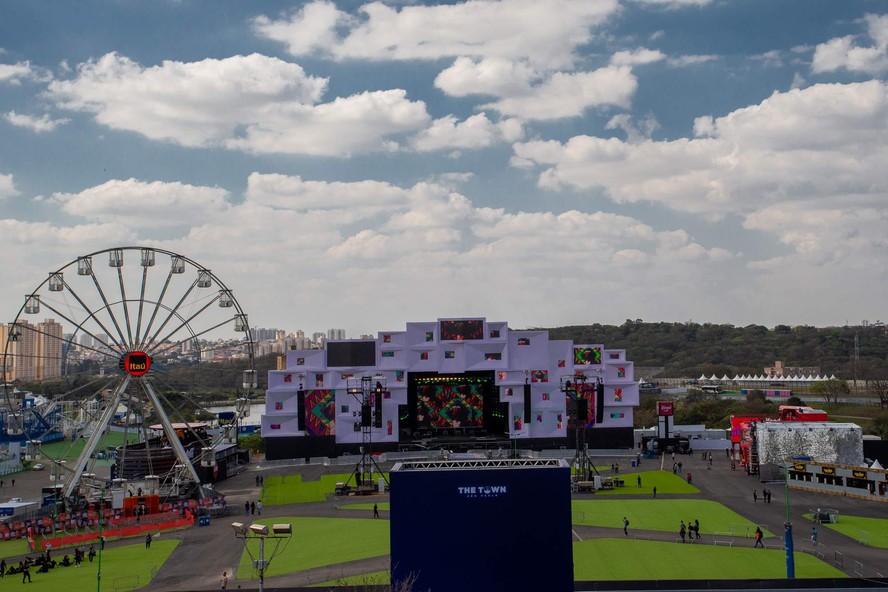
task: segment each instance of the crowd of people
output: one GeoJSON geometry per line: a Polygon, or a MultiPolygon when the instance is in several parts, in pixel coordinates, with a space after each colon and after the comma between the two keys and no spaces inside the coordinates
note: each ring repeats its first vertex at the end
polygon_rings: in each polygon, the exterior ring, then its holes
{"type": "Polygon", "coordinates": [[[31,582],[32,568],[35,573],[47,573],[52,569],[59,567],[78,567],[85,561],[93,562],[96,556],[95,545],[90,545],[88,549],[83,546],[74,549],[73,558],[69,554],[65,554],[61,560],[53,559],[49,548],[43,553],[39,554],[35,557],[27,556],[16,565],[7,565],[5,558],[0,561],[0,578],[22,574],[22,583],[31,582]]]}

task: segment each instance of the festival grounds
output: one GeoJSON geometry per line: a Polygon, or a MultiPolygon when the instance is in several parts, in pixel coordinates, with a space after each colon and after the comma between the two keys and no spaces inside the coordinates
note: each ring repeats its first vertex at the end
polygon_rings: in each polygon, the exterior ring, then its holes
{"type": "MultiPolygon", "coordinates": [[[[229,515],[212,519],[209,526],[160,533],[146,550],[143,539],[110,541],[101,556],[101,586],[97,586],[98,561],[33,575],[30,590],[138,589],[151,591],[218,590],[223,570],[229,574],[229,589],[258,590],[258,577],[251,560],[258,556],[258,541],[250,541],[247,548],[234,534],[230,522],[292,523],[294,536],[287,540],[266,540],[265,557],[274,556],[266,572],[266,589],[322,588],[387,581],[389,561],[388,495],[333,497],[334,483],[348,479],[349,466],[273,465],[257,460],[242,474],[217,485],[228,498],[229,515]],[[244,502],[263,500],[262,515],[244,515],[244,502]],[[377,504],[381,518],[373,518],[373,504],[377,504]],[[256,487],[256,476],[262,476],[265,485],[256,487]]],[[[782,536],[787,504],[782,483],[765,484],[729,467],[727,460],[716,458],[711,470],[699,457],[682,456],[683,472],[693,472],[693,485],[671,472],[672,459],[644,460],[639,467],[620,471],[626,486],[591,494],[574,494],[572,504],[574,581],[623,582],[630,580],[757,580],[785,578],[786,564],[782,536]],[[700,539],[682,543],[678,535],[679,522],[700,522],[700,539]],[[753,502],[752,490],[771,489],[772,503],[753,502]],[[757,525],[765,532],[764,549],[755,548],[752,535],[757,525]],[[629,520],[628,534],[623,533],[623,516],[629,520]]],[[[885,504],[790,490],[789,509],[795,532],[795,578],[828,580],[887,575],[888,522],[885,504]],[[812,545],[810,512],[816,508],[838,509],[839,523],[818,526],[818,545],[812,545]]],[[[46,476],[19,472],[14,493],[7,483],[0,495],[26,497],[27,490],[41,487],[46,476]]],[[[0,541],[0,557],[16,564],[24,555],[24,541],[0,541]]],[[[594,458],[598,471],[610,477],[612,461],[628,468],[629,458],[594,458]]],[[[434,529],[417,529],[417,544],[434,535],[434,529]]],[[[61,559],[66,550],[53,549],[54,558],[61,559]]],[[[22,576],[13,575],[13,582],[18,585],[22,576]]],[[[442,511],[442,527],[446,527],[446,514],[442,511]]]]}

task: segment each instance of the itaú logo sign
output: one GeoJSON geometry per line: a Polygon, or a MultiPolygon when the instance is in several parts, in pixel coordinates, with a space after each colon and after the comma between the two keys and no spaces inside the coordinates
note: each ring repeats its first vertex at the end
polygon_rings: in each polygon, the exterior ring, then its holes
{"type": "Polygon", "coordinates": [[[137,377],[145,375],[150,370],[151,364],[151,359],[146,353],[139,351],[133,351],[125,355],[120,362],[121,369],[131,375],[137,377]]]}
{"type": "Polygon", "coordinates": [[[496,498],[501,496],[507,494],[507,486],[503,485],[481,485],[479,486],[461,486],[457,487],[458,493],[461,497],[470,498],[496,498]]]}

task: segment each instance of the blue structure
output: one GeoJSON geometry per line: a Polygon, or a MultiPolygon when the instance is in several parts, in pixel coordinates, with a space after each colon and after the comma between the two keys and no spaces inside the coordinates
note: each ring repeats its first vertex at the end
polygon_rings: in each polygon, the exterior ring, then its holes
{"type": "Polygon", "coordinates": [[[512,460],[421,461],[399,463],[390,471],[391,493],[391,571],[393,584],[414,578],[413,590],[450,590],[464,592],[513,592],[519,590],[544,590],[548,592],[573,592],[573,570],[569,466],[562,460],[550,459],[512,460]]]}

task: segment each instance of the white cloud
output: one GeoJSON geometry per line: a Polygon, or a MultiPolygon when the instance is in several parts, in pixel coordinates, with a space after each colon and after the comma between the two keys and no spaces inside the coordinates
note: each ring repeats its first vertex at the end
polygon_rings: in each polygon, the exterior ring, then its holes
{"type": "Polygon", "coordinates": [[[14,64],[0,64],[0,83],[7,83],[15,85],[20,84],[23,79],[33,78],[35,74],[29,62],[25,61],[14,64]]]}
{"type": "Polygon", "coordinates": [[[637,87],[637,80],[628,66],[607,66],[591,72],[568,73],[558,72],[541,84],[530,89],[526,94],[510,96],[482,106],[481,108],[497,110],[500,114],[531,120],[551,120],[579,116],[588,108],[602,106],[628,107],[637,87]]]}
{"type": "Polygon", "coordinates": [[[653,133],[660,128],[660,124],[656,120],[651,114],[648,115],[638,123],[634,122],[629,114],[619,114],[612,117],[606,125],[606,129],[621,129],[627,134],[627,142],[632,143],[636,143],[642,140],[649,139],[653,133]]]}
{"type": "Polygon", "coordinates": [[[303,180],[300,176],[291,176],[279,174],[261,174],[255,172],[249,175],[246,196],[251,203],[270,207],[297,211],[318,210],[349,210],[371,208],[388,208],[405,206],[408,200],[407,191],[388,183],[369,180],[357,182],[335,182],[303,180]]]}
{"type": "Polygon", "coordinates": [[[127,58],[114,54],[107,54],[98,60],[79,65],[75,80],[54,82],[49,85],[49,96],[62,108],[93,113],[100,124],[116,129],[134,131],[154,140],[164,140],[190,147],[218,146],[258,153],[289,153],[339,155],[362,151],[391,150],[395,145],[387,136],[420,130],[429,120],[423,102],[410,102],[403,90],[367,92],[318,104],[326,88],[327,79],[307,76],[300,66],[257,54],[189,63],[166,61],[159,66],[144,68],[127,58]]]}
{"type": "Polygon", "coordinates": [[[230,209],[227,192],[222,189],[196,186],[175,182],[145,182],[133,179],[123,180],[112,180],[76,193],[55,193],[49,200],[60,205],[62,210],[71,215],[102,223],[112,223],[139,228],[185,227],[202,224],[224,217],[230,209]]]}
{"type": "Polygon", "coordinates": [[[643,65],[653,63],[664,60],[667,56],[660,51],[643,48],[639,48],[634,50],[628,50],[618,51],[613,54],[610,60],[611,64],[617,66],[624,66],[643,65]]]}
{"type": "MultiPolygon", "coordinates": [[[[783,260],[819,265],[847,263],[853,257],[875,262],[884,250],[884,221],[888,214],[888,182],[883,172],[888,158],[888,84],[872,81],[864,83],[820,85],[773,95],[765,101],[718,118],[700,117],[694,123],[696,139],[632,142],[577,135],[565,143],[536,141],[515,145],[516,165],[543,167],[538,184],[549,189],[602,187],[615,202],[652,201],[674,210],[698,214],[710,219],[739,215],[747,228],[773,234],[792,251],[783,260]]],[[[696,256],[696,247],[682,250],[696,256]]]]}
{"type": "Polygon", "coordinates": [[[259,35],[285,44],[293,56],[319,53],[336,59],[407,60],[416,59],[433,60],[450,57],[466,56],[524,61],[541,68],[554,69],[569,67],[574,63],[574,49],[592,39],[591,29],[601,24],[619,9],[617,0],[549,0],[543,3],[536,0],[473,0],[446,5],[392,7],[379,2],[364,3],[354,15],[337,10],[331,2],[318,1],[277,20],[263,16],[254,20],[254,28],[259,35]]]}
{"type": "Polygon", "coordinates": [[[14,110],[4,114],[4,118],[12,125],[29,129],[37,133],[49,132],[54,131],[57,127],[69,123],[70,119],[65,118],[55,119],[51,119],[48,113],[39,118],[22,114],[18,114],[14,110]]]}
{"type": "Polygon", "coordinates": [[[460,57],[448,68],[439,73],[435,80],[435,86],[450,96],[462,97],[472,95],[482,95],[503,96],[524,93],[531,87],[531,83],[539,76],[528,64],[500,58],[492,58],[476,60],[468,57],[460,57]]]}
{"type": "Polygon", "coordinates": [[[11,197],[15,197],[20,194],[15,186],[12,174],[6,174],[0,173],[0,200],[11,197]]]}
{"type": "Polygon", "coordinates": [[[471,116],[462,122],[458,122],[454,116],[448,116],[434,121],[430,127],[416,135],[411,141],[411,145],[418,151],[423,152],[455,148],[464,149],[473,149],[486,147],[499,143],[516,141],[523,138],[523,127],[519,120],[507,119],[497,123],[491,122],[484,113],[471,116]]]}
{"type": "Polygon", "coordinates": [[[868,14],[864,19],[867,25],[867,33],[875,45],[864,47],[856,45],[854,36],[848,36],[831,39],[825,43],[817,45],[815,49],[811,68],[814,73],[830,72],[842,69],[854,72],[862,72],[872,74],[879,74],[888,70],[888,15],[881,15],[868,14]]]}
{"type": "Polygon", "coordinates": [[[704,6],[710,3],[713,0],[633,0],[638,3],[643,4],[661,6],[672,9],[676,9],[691,6],[704,6]]]}

